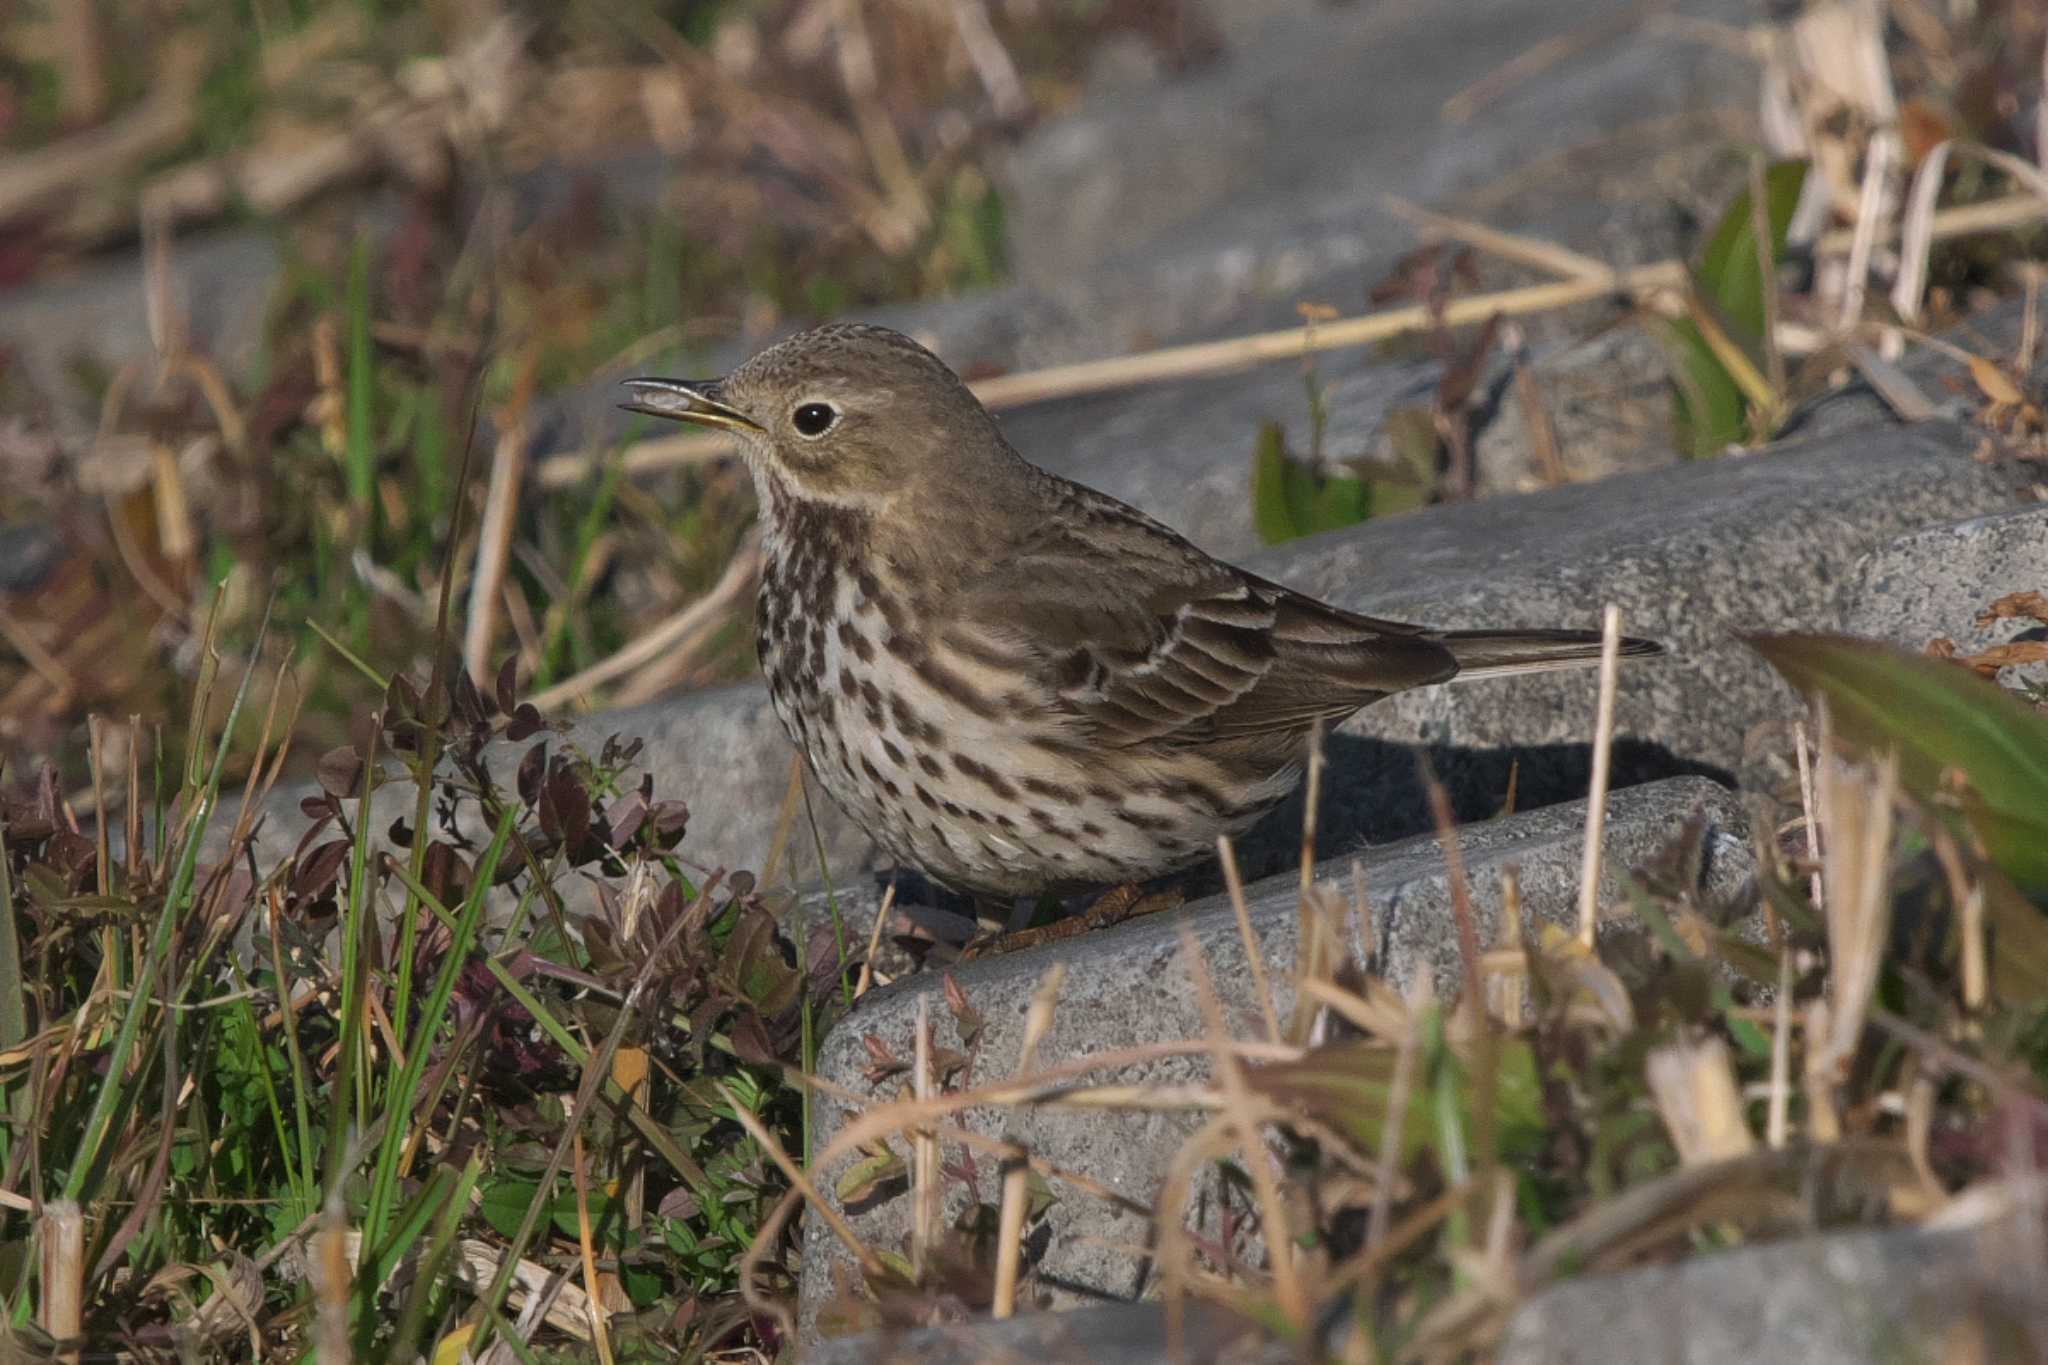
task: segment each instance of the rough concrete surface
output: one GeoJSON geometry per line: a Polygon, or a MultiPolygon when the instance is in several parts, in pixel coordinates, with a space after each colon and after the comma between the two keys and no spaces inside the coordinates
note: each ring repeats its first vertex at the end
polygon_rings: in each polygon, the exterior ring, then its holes
{"type": "Polygon", "coordinates": [[[1286,1365],[1301,1358],[1294,1348],[1268,1342],[1256,1327],[1209,1304],[1190,1303],[1183,1351],[1170,1348],[1164,1309],[1155,1303],[1118,1304],[1054,1313],[1032,1313],[1000,1321],[986,1319],[902,1332],[881,1332],[820,1342],[804,1354],[802,1365],[986,1365],[990,1362],[1029,1362],[1034,1365],[1286,1365]]]}
{"type": "MultiPolygon", "coordinates": [[[[1995,599],[2023,591],[2048,593],[2048,507],[2037,506],[1912,530],[1871,551],[1856,564],[1844,593],[1843,629],[1848,633],[1888,641],[1918,652],[1938,637],[1951,640],[1960,654],[1975,654],[2000,643],[2048,638],[2048,626],[2027,618],[2004,618],[1979,626],[1976,619],[1995,599]]],[[[2004,680],[2048,681],[2048,663],[2009,669],[2004,680]]]]}
{"type": "Polygon", "coordinates": [[[2037,1212],[2033,1227],[2013,1217],[1954,1232],[1899,1229],[1833,1234],[1697,1257],[1677,1264],[1578,1279],[1550,1289],[1520,1307],[1508,1325],[1497,1365],[1730,1365],[1796,1362],[1800,1365],[1917,1365],[1966,1360],[1991,1365],[2027,1365],[2048,1358],[2048,1284],[2037,1212]]]}
{"type": "MultiPolygon", "coordinates": [[[[949,973],[986,1021],[972,1074],[979,1081],[1010,1075],[1017,1065],[1026,1006],[1053,962],[1066,964],[1055,1021],[1036,1054],[1041,1067],[1136,1044],[1200,1039],[1204,1028],[1179,938],[1190,931],[1200,946],[1234,1031],[1250,1037],[1260,1029],[1251,972],[1231,906],[1218,897],[1054,945],[965,964],[949,973]]],[[[1617,792],[1610,804],[1602,879],[1608,905],[1622,893],[1627,870],[1659,859],[1691,823],[1702,824],[1701,901],[1725,906],[1739,899],[1753,869],[1742,819],[1730,794],[1696,777],[1617,792]]],[[[1184,1113],[1026,1110],[973,1110],[957,1119],[977,1131],[1014,1138],[1057,1167],[1082,1172],[1149,1206],[1176,1148],[1200,1121],[1184,1113]]],[[[1443,853],[1431,836],[1362,854],[1363,875],[1373,919],[1369,949],[1376,968],[1397,984],[1427,970],[1447,992],[1455,990],[1457,953],[1443,853]]],[[[1585,818],[1582,801],[1464,828],[1458,834],[1482,941],[1491,941],[1503,868],[1517,867],[1528,924],[1574,917],[1585,818]]],[[[1149,1268],[1113,1247],[1143,1242],[1146,1220],[1068,1189],[1050,1211],[1036,1282],[1058,1303],[1089,1297],[1134,1298],[1149,1287],[1149,1268]]],[[[876,1034],[900,1057],[911,1056],[918,1001],[926,1000],[941,1048],[961,1046],[935,977],[926,974],[871,997],[827,1035],[817,1067],[824,1077],[864,1093],[871,1058],[862,1038],[876,1034]]],[[[1288,1011],[1298,923],[1296,879],[1287,875],[1248,888],[1250,916],[1281,1010],[1288,1011]]],[[[808,1325],[852,1266],[842,1247],[814,1214],[806,1228],[800,1313],[808,1325]]],[[[854,1226],[870,1246],[895,1247],[907,1230],[908,1199],[901,1196],[853,1213],[854,1226]]],[[[1206,1074],[1206,1062],[1177,1056],[1092,1079],[1154,1085],[1197,1080],[1206,1074]]],[[[821,1095],[813,1128],[820,1146],[847,1120],[846,1106],[821,1095]]],[[[1320,875],[1349,886],[1351,858],[1323,863],[1320,875]]],[[[1635,922],[1620,917],[1605,924],[1602,936],[1630,936],[1635,922]]],[[[957,1186],[948,1186],[948,1218],[966,1201],[957,1186]]],[[[985,1163],[983,1198],[994,1200],[994,1165],[985,1163]]],[[[830,1190],[842,1164],[816,1172],[821,1187],[830,1190]]]]}

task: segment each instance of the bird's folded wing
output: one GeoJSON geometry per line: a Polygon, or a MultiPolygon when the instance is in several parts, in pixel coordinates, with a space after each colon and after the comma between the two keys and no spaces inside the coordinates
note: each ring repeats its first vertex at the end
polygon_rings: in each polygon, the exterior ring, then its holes
{"type": "Polygon", "coordinates": [[[1317,718],[1335,719],[1388,692],[1446,678],[1456,670],[1447,650],[1416,629],[1352,616],[1210,559],[1163,528],[1115,527],[1124,542],[1112,556],[1079,531],[1052,531],[960,588],[941,642],[1017,671],[1035,693],[1041,715],[1065,722],[1074,742],[1093,745],[1191,744],[1304,729],[1317,718]]]}

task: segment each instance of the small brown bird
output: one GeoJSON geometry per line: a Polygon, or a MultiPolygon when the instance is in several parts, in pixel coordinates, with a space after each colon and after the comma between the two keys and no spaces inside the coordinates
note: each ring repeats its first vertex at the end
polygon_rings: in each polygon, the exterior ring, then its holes
{"type": "MultiPolygon", "coordinates": [[[[757,607],[759,657],[777,716],[823,786],[891,854],[962,890],[994,898],[1133,882],[1186,867],[1212,852],[1219,834],[1240,834],[1291,790],[1303,769],[1307,734],[1391,693],[1451,679],[1533,672],[1597,662],[1599,635],[1580,631],[1438,631],[1341,611],[1217,560],[1127,504],[1039,469],[1020,456],[970,390],[929,350],[885,327],[840,324],[801,333],[759,354],[722,380],[629,379],[630,410],[732,431],[751,469],[760,502],[766,556],[757,607]]],[[[1656,643],[1627,640],[1624,655],[1658,654],[1656,643]]]]}

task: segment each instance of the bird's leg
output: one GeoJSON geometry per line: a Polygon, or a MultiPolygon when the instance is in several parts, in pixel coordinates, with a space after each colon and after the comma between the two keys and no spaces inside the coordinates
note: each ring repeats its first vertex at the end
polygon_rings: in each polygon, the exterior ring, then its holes
{"type": "Polygon", "coordinates": [[[1101,927],[1178,906],[1185,898],[1179,885],[1171,885],[1148,894],[1138,884],[1126,882],[1110,889],[1080,914],[1001,935],[985,935],[968,944],[961,953],[962,961],[1001,955],[1024,948],[1072,938],[1101,927]]]}

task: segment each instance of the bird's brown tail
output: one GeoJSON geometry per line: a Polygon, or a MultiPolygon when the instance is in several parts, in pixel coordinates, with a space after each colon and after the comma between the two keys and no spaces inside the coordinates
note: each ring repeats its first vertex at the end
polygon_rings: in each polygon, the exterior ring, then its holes
{"type": "MultiPolygon", "coordinates": [[[[1447,631],[1436,638],[1449,650],[1458,665],[1458,679],[1511,675],[1591,666],[1598,663],[1603,637],[1597,632],[1564,630],[1524,631],[1447,631]]],[[[1647,639],[1623,637],[1618,651],[1623,658],[1652,657],[1666,652],[1660,643],[1647,639]]]]}

